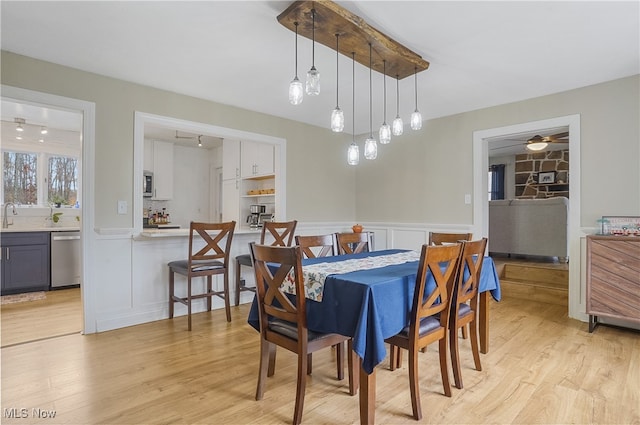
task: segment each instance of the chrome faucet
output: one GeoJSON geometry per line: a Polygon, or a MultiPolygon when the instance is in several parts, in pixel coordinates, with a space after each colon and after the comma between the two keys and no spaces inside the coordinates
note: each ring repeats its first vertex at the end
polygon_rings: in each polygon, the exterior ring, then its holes
{"type": "Polygon", "coordinates": [[[8,206],[11,205],[12,207],[12,211],[13,215],[17,215],[17,210],[16,212],[15,204],[11,202],[9,202],[4,204],[4,213],[3,217],[2,228],[8,228],[9,224],[8,222],[7,211],[8,206]]]}

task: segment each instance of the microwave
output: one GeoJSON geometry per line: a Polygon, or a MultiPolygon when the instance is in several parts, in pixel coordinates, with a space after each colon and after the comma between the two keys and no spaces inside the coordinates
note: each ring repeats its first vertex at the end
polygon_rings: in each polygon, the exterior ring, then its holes
{"type": "Polygon", "coordinates": [[[152,197],[154,192],[154,185],[153,172],[144,170],[143,175],[143,184],[142,188],[143,193],[143,197],[152,197]]]}

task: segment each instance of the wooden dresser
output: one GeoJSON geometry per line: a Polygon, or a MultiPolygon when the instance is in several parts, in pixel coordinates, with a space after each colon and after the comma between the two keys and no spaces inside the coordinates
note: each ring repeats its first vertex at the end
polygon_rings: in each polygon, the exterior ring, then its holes
{"type": "Polygon", "coordinates": [[[628,236],[605,236],[593,235],[587,237],[587,266],[586,311],[589,316],[589,331],[592,332],[598,324],[598,317],[608,317],[636,323],[640,323],[640,237],[628,236]]]}

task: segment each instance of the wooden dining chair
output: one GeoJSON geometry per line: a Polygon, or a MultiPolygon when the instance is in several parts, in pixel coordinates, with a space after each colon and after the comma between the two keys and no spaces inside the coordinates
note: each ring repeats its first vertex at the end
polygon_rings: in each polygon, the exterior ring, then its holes
{"type": "Polygon", "coordinates": [[[429,232],[429,245],[442,245],[448,243],[456,243],[460,241],[470,241],[472,238],[472,233],[447,233],[433,232],[429,232]]]}
{"type": "Polygon", "coordinates": [[[401,332],[384,340],[391,345],[390,361],[391,371],[400,366],[401,356],[401,348],[409,351],[409,379],[413,416],[417,421],[422,418],[421,404],[419,392],[418,359],[419,350],[434,342],[439,341],[439,350],[440,368],[445,396],[451,397],[451,391],[448,370],[448,343],[451,302],[459,266],[462,249],[461,243],[452,245],[438,246],[423,245],[417,273],[409,326],[405,327],[401,332]]]}
{"type": "MultiPolygon", "coordinates": [[[[291,246],[294,239],[295,229],[297,225],[297,220],[283,222],[264,222],[263,225],[260,238],[260,244],[265,244],[267,240],[271,240],[270,246],[291,246]]],[[[235,305],[238,306],[240,299],[240,293],[246,291],[255,292],[255,287],[249,287],[244,284],[244,281],[241,277],[241,266],[252,266],[251,258],[250,254],[243,254],[235,257],[236,262],[235,267],[235,305]]]]}
{"type": "Polygon", "coordinates": [[[357,233],[337,233],[336,236],[339,254],[348,254],[366,252],[370,252],[372,248],[371,232],[363,232],[357,233]]]}
{"type": "MultiPolygon", "coordinates": [[[[260,362],[256,396],[256,401],[263,398],[266,378],[275,375],[276,346],[279,346],[296,354],[298,359],[297,382],[293,424],[295,425],[301,422],[305,394],[308,357],[314,352],[337,344],[341,345],[351,338],[336,334],[327,334],[311,331],[307,328],[306,301],[302,271],[302,251],[299,246],[285,247],[258,245],[251,243],[250,248],[255,273],[260,327],[260,362]],[[293,281],[297,295],[294,302],[281,290],[281,286],[288,280],[289,273],[293,273],[293,281]],[[277,264],[277,270],[273,274],[268,265],[277,264]]],[[[338,365],[338,379],[340,379],[342,365],[338,365]]]]}
{"type": "Polygon", "coordinates": [[[482,367],[480,360],[478,338],[478,319],[479,301],[478,292],[482,267],[488,238],[482,238],[481,240],[466,242],[463,249],[461,262],[451,308],[450,337],[450,349],[455,385],[459,390],[463,388],[457,332],[458,328],[464,328],[468,323],[470,334],[470,341],[476,370],[481,371],[482,367]]]}
{"type": "Polygon", "coordinates": [[[187,259],[168,262],[169,272],[169,319],[174,317],[174,303],[179,302],[187,306],[188,330],[192,330],[192,299],[207,298],[207,310],[210,311],[212,307],[212,297],[217,296],[224,299],[227,322],[231,321],[229,298],[229,253],[235,229],[236,221],[221,223],[209,223],[191,222],[189,234],[189,253],[187,259]],[[175,272],[187,277],[187,293],[186,297],[175,296],[175,272]],[[192,280],[196,277],[206,277],[207,284],[206,292],[193,295],[192,290],[192,280]],[[212,276],[223,274],[223,290],[219,291],[212,288],[212,276]]]}
{"type": "Polygon", "coordinates": [[[332,256],[337,255],[338,249],[335,234],[327,234],[329,235],[295,236],[296,245],[301,247],[303,254],[305,258],[312,258],[332,256]]]}
{"type": "MultiPolygon", "coordinates": [[[[440,245],[447,244],[456,243],[460,241],[470,241],[472,238],[472,233],[451,233],[429,232],[429,245],[440,245]]],[[[467,327],[462,327],[461,330],[462,336],[466,339],[468,335],[467,331],[467,327]]]]}

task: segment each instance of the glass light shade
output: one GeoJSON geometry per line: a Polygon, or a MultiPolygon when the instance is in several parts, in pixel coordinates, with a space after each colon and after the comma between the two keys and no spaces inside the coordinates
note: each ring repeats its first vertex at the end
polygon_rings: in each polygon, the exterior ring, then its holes
{"type": "Polygon", "coordinates": [[[46,127],[41,127],[40,133],[44,135],[48,133],[48,131],[46,127]]]}
{"type": "Polygon", "coordinates": [[[367,138],[365,141],[364,150],[364,155],[365,159],[372,160],[376,159],[377,157],[377,143],[375,139],[371,138],[367,138]]]}
{"type": "Polygon", "coordinates": [[[332,112],[331,119],[331,130],[335,132],[342,132],[344,128],[344,114],[342,110],[337,106],[336,107],[332,112]]]}
{"type": "Polygon", "coordinates": [[[359,148],[357,144],[353,143],[349,146],[347,156],[348,164],[351,165],[358,165],[359,163],[359,148]]]}
{"type": "Polygon", "coordinates": [[[416,130],[420,130],[422,127],[422,118],[420,112],[416,109],[412,114],[410,123],[411,129],[416,130]]]}
{"type": "Polygon", "coordinates": [[[399,136],[403,134],[403,126],[404,126],[402,118],[398,115],[394,120],[392,123],[392,134],[395,136],[399,136]]]}
{"type": "Polygon", "coordinates": [[[289,100],[292,105],[297,105],[303,102],[303,87],[300,81],[297,76],[296,76],[290,84],[289,89],[289,100]]]}
{"type": "Polygon", "coordinates": [[[320,94],[320,74],[314,66],[307,72],[306,89],[306,93],[311,96],[320,94]]]}
{"type": "Polygon", "coordinates": [[[385,123],[384,121],[379,130],[379,135],[380,143],[383,144],[387,144],[391,142],[391,129],[389,125],[385,123]]]}
{"type": "Polygon", "coordinates": [[[532,143],[528,143],[526,146],[527,149],[533,151],[539,151],[545,149],[548,145],[548,143],[546,142],[536,142],[532,143]]]}
{"type": "Polygon", "coordinates": [[[21,132],[25,131],[24,130],[24,129],[21,124],[18,124],[16,128],[16,131],[21,132]]]}

